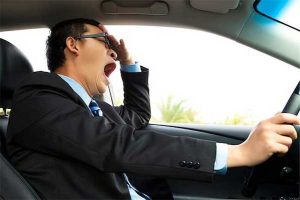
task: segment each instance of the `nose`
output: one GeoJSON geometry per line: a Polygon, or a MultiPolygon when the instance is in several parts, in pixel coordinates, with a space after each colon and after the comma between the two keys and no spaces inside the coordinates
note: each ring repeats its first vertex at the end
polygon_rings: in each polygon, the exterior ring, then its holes
{"type": "Polygon", "coordinates": [[[108,53],[110,57],[111,56],[115,61],[117,58],[117,54],[113,49],[109,49],[108,53]]]}

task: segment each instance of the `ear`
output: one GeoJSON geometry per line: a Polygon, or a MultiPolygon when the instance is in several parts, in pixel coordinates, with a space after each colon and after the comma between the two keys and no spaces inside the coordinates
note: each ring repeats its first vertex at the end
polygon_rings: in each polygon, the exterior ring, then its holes
{"type": "Polygon", "coordinates": [[[76,55],[79,55],[79,50],[76,45],[77,45],[77,40],[72,37],[68,37],[66,40],[66,48],[72,53],[76,55]]]}

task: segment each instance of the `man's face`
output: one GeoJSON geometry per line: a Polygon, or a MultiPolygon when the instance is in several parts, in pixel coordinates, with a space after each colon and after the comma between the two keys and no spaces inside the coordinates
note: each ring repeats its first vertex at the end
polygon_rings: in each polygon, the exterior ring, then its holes
{"type": "MultiPolygon", "coordinates": [[[[108,76],[113,72],[116,67],[115,61],[118,55],[104,43],[104,38],[85,38],[77,41],[77,45],[80,45],[80,62],[82,63],[79,67],[80,73],[85,85],[87,90],[90,95],[93,95],[105,92],[107,87],[109,83],[108,76]]],[[[93,34],[102,33],[103,31],[98,27],[86,24],[87,30],[89,30],[81,35],[89,35],[93,34]]]]}

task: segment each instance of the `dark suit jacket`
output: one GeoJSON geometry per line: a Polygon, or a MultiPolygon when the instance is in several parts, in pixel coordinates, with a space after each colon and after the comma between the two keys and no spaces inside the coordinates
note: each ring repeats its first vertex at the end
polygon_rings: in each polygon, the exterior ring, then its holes
{"type": "Polygon", "coordinates": [[[143,175],[200,180],[208,180],[212,179],[216,147],[215,143],[184,137],[173,137],[158,133],[140,129],[146,126],[150,118],[150,112],[148,82],[148,70],[144,68],[142,73],[130,73],[122,72],[122,77],[124,84],[124,106],[113,107],[103,102],[99,102],[104,115],[103,117],[93,117],[88,108],[77,94],[57,75],[53,73],[39,72],[33,73],[23,81],[15,93],[13,106],[8,127],[8,152],[11,160],[17,168],[42,197],[49,199],[126,199],[130,198],[126,184],[121,174],[123,172],[143,175]],[[186,167],[182,161],[187,161],[199,162],[199,168],[186,167]]]}

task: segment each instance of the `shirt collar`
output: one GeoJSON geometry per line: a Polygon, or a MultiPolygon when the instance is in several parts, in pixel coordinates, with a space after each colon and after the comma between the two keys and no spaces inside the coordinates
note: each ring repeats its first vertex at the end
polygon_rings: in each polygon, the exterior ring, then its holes
{"type": "Polygon", "coordinates": [[[69,77],[59,74],[58,74],[64,81],[68,83],[68,84],[75,92],[76,93],[78,94],[85,103],[88,107],[92,99],[88,94],[84,88],[77,82],[73,79],[69,77]]]}

